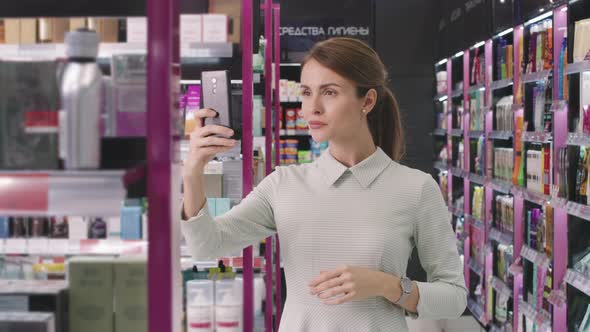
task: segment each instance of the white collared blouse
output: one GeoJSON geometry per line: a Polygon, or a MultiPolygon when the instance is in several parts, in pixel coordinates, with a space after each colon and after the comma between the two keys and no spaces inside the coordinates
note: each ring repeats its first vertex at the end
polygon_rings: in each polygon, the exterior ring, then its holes
{"type": "Polygon", "coordinates": [[[315,163],[281,167],[267,177],[240,203],[223,216],[211,218],[206,205],[195,217],[181,223],[181,228],[194,259],[214,259],[239,250],[278,232],[280,241],[288,294],[280,326],[280,332],[319,331],[407,331],[404,310],[381,297],[332,306],[322,304],[320,299],[309,293],[308,283],[321,272],[341,265],[358,266],[383,271],[400,277],[405,275],[412,248],[416,247],[423,267],[427,273],[427,282],[417,282],[420,298],[417,309],[419,318],[433,319],[454,318],[462,314],[466,306],[467,296],[461,264],[449,214],[437,184],[429,174],[404,166],[392,160],[379,147],[375,153],[360,163],[350,168],[340,163],[326,150],[315,163]]]}

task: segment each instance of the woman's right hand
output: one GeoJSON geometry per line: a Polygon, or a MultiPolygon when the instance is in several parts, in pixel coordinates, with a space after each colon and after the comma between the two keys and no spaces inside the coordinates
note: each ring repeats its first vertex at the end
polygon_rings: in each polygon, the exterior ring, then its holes
{"type": "Polygon", "coordinates": [[[211,161],[216,154],[228,151],[234,148],[236,144],[236,140],[230,139],[234,134],[233,130],[224,126],[214,125],[204,125],[205,118],[214,118],[219,115],[216,111],[209,109],[202,109],[194,113],[196,124],[195,130],[191,133],[190,138],[189,154],[184,162],[183,171],[183,177],[190,177],[197,174],[202,174],[207,163],[211,161]],[[215,135],[223,136],[217,138],[215,135]]]}

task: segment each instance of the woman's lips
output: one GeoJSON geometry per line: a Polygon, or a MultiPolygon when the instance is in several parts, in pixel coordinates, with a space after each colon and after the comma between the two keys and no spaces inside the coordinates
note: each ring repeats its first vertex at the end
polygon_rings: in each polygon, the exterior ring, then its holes
{"type": "Polygon", "coordinates": [[[310,129],[318,129],[326,125],[325,123],[317,121],[310,121],[309,124],[310,129]]]}

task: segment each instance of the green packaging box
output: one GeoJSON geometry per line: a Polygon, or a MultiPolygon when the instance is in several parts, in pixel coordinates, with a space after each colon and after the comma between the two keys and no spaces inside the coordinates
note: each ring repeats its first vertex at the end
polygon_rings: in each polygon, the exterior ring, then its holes
{"type": "Polygon", "coordinates": [[[70,308],[69,317],[69,331],[100,332],[113,332],[113,314],[114,310],[113,305],[113,288],[114,274],[113,267],[114,257],[90,257],[81,256],[70,259],[68,270],[68,275],[70,287],[69,294],[69,304],[70,308]]]}
{"type": "Polygon", "coordinates": [[[144,255],[139,257],[121,257],[116,259],[114,265],[114,278],[115,282],[114,287],[115,313],[115,332],[144,332],[148,331],[147,315],[147,259],[144,255]]]}

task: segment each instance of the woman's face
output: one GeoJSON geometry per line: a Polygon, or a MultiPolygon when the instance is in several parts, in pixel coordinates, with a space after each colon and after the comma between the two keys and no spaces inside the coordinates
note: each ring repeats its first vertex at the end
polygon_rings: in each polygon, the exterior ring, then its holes
{"type": "Polygon", "coordinates": [[[312,59],[306,63],[302,70],[301,77],[302,109],[305,119],[309,125],[311,137],[317,142],[337,140],[347,140],[359,134],[362,128],[367,126],[366,118],[362,111],[366,98],[358,98],[356,85],[333,71],[323,66],[318,62],[312,59]]]}

